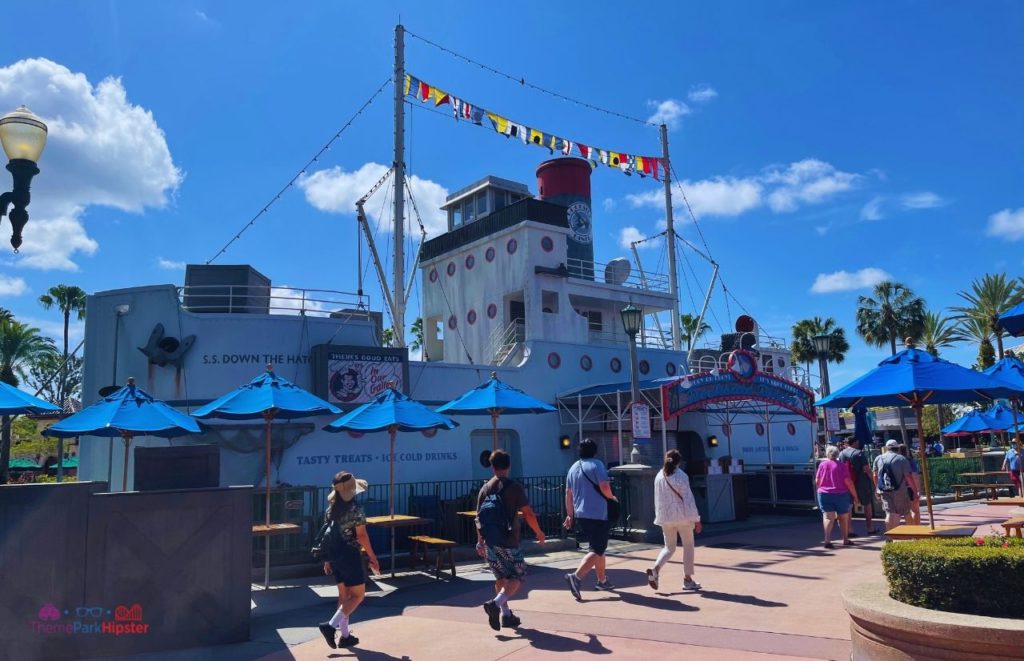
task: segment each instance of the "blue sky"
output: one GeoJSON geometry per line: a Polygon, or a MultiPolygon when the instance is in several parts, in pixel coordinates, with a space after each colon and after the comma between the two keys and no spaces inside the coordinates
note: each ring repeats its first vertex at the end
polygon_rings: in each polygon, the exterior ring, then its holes
{"type": "MultiPolygon", "coordinates": [[[[23,253],[0,255],[0,305],[54,333],[59,319],[34,302],[49,285],[64,282],[95,290],[184,280],[180,263],[206,261],[270,199],[391,73],[393,28],[400,15],[408,30],[541,86],[643,119],[656,114],[671,120],[672,159],[727,285],[746,309],[776,336],[805,316],[834,316],[852,338],[848,361],[832,370],[833,388],[873,365],[883,354],[853,337],[855,298],[885,274],[908,284],[936,310],[957,304],[956,292],[986,272],[1021,273],[1020,239],[1024,238],[1024,44],[1024,6],[1008,2],[964,3],[530,3],[393,3],[309,2],[288,11],[271,2],[43,2],[18,4],[5,9],[6,24],[26,26],[0,41],[0,108],[25,102],[51,124],[51,139],[37,178],[23,253]]],[[[289,190],[217,263],[250,263],[284,287],[355,289],[353,199],[391,159],[391,92],[389,87],[310,172],[303,185],[289,190]]],[[[554,99],[483,71],[409,37],[406,68],[431,83],[525,124],[583,142],[631,153],[658,154],[657,130],[554,99]]],[[[414,107],[407,125],[411,165],[421,211],[436,224],[430,204],[486,173],[535,184],[534,169],[548,153],[414,107]]],[[[620,237],[656,234],[664,216],[657,183],[599,167],[592,178],[597,259],[624,255],[620,237]]],[[[717,332],[741,311],[717,289],[710,319],[717,332]]],[[[697,304],[711,270],[691,252],[686,272],[697,304]]],[[[663,271],[664,249],[656,245],[641,252],[647,269],[663,271]]],[[[700,245],[695,228],[678,208],[682,236],[700,245]]],[[[970,365],[975,347],[962,347],[946,355],[970,365]]],[[[693,308],[686,284],[680,284],[683,310],[693,308]]]]}

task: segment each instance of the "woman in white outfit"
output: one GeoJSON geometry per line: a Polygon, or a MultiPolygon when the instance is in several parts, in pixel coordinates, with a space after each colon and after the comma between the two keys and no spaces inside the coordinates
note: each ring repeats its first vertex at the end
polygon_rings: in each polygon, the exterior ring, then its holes
{"type": "Polygon", "coordinates": [[[693,580],[694,566],[694,532],[701,532],[700,516],[685,472],[679,469],[683,459],[677,449],[666,452],[663,469],[656,475],[654,492],[655,508],[655,518],[654,523],[663,529],[665,547],[661,550],[653,568],[647,570],[647,580],[652,589],[658,590],[660,569],[665,565],[675,552],[678,538],[682,538],[683,546],[684,580],[683,589],[693,591],[702,589],[700,585],[693,580]]]}

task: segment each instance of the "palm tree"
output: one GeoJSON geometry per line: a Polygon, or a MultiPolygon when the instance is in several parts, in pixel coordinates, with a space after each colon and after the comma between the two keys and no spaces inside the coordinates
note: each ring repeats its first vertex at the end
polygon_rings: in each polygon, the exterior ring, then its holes
{"type": "MultiPolygon", "coordinates": [[[[921,335],[919,340],[927,352],[937,357],[941,348],[950,347],[961,339],[957,320],[932,311],[926,311],[921,335]]],[[[940,442],[943,438],[942,429],[945,425],[944,420],[944,409],[942,405],[936,405],[938,431],[940,442]]]]}
{"type": "Polygon", "coordinates": [[[991,340],[992,335],[987,323],[977,317],[965,316],[959,319],[960,323],[957,330],[957,340],[976,343],[979,345],[978,356],[974,369],[983,370],[995,364],[995,353],[991,340]]]}
{"type": "Polygon", "coordinates": [[[423,346],[424,337],[423,330],[423,322],[422,317],[417,317],[411,326],[411,331],[413,338],[413,340],[410,345],[410,350],[416,350],[423,346]]]}
{"type": "Polygon", "coordinates": [[[10,322],[15,320],[13,313],[9,310],[5,308],[0,307],[0,322],[10,322]]]}
{"type": "Polygon", "coordinates": [[[970,305],[954,308],[954,311],[980,320],[987,328],[991,335],[995,337],[998,358],[1002,358],[1004,354],[1002,337],[1005,333],[999,323],[999,316],[1024,299],[1024,292],[1016,280],[1008,279],[1004,273],[993,275],[988,273],[980,279],[972,282],[970,291],[962,291],[957,294],[970,305]]]}
{"type": "Polygon", "coordinates": [[[815,345],[814,337],[821,335],[831,335],[829,353],[826,358],[827,362],[842,363],[850,346],[845,337],[845,330],[837,325],[835,319],[830,317],[825,319],[816,316],[810,319],[800,320],[793,325],[791,332],[793,337],[790,348],[792,361],[806,364],[808,376],[811,371],[811,363],[819,358],[815,345]]]}
{"type": "Polygon", "coordinates": [[[892,355],[897,353],[897,341],[907,337],[920,337],[925,313],[925,303],[923,299],[914,295],[912,291],[903,284],[890,281],[884,281],[874,286],[873,297],[859,296],[856,314],[857,333],[869,345],[881,347],[889,343],[892,355]]]}
{"type": "MultiPolygon", "coordinates": [[[[53,342],[50,338],[43,336],[39,329],[14,321],[0,321],[0,380],[15,387],[19,385],[19,378],[25,378],[27,368],[36,362],[56,352],[53,342]]],[[[8,467],[11,445],[11,422],[9,416],[3,416],[0,428],[0,484],[6,484],[8,477],[8,467]]]]}
{"type": "Polygon", "coordinates": [[[692,349],[697,340],[711,329],[710,325],[705,322],[697,316],[689,314],[682,314],[680,317],[680,325],[682,334],[682,338],[686,341],[688,351],[692,349]]]}
{"type": "Polygon", "coordinates": [[[78,321],[84,319],[87,293],[78,286],[59,284],[48,289],[46,293],[39,297],[39,303],[49,311],[55,304],[63,315],[63,359],[67,359],[69,347],[69,325],[71,313],[76,313],[78,321]]]}

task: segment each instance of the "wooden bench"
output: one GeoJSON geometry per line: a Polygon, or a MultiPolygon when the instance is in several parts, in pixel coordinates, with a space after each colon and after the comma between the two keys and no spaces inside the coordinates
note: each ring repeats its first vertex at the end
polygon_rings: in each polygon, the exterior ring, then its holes
{"type": "Polygon", "coordinates": [[[435,578],[441,579],[442,568],[449,568],[454,579],[456,574],[453,552],[456,542],[424,535],[415,535],[408,538],[413,544],[410,560],[411,567],[414,569],[422,562],[426,567],[430,566],[428,554],[431,549],[436,550],[435,567],[435,578]]]}
{"type": "Polygon", "coordinates": [[[957,484],[951,485],[954,490],[954,496],[956,501],[963,500],[963,492],[968,490],[972,492],[973,497],[978,497],[979,491],[988,491],[990,499],[997,499],[997,491],[1000,489],[1009,489],[1013,486],[1009,484],[979,483],[972,484],[957,484]]]}
{"type": "Polygon", "coordinates": [[[1002,523],[1001,525],[1004,529],[1006,537],[1009,537],[1014,535],[1019,538],[1022,538],[1022,527],[1024,527],[1024,517],[1018,517],[1016,518],[1012,518],[1002,523]]]}

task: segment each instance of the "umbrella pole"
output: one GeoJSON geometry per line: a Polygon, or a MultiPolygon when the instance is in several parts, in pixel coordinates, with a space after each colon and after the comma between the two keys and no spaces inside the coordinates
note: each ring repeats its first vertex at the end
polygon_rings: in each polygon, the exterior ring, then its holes
{"type": "Polygon", "coordinates": [[[494,410],[491,411],[492,427],[492,452],[498,449],[498,440],[497,423],[499,414],[494,410]]]}
{"type": "Polygon", "coordinates": [[[122,432],[122,440],[124,444],[124,460],[123,469],[122,492],[126,491],[129,456],[129,448],[132,438],[132,434],[128,432],[122,432]]]}
{"type": "MultiPolygon", "coordinates": [[[[394,476],[395,454],[394,447],[396,431],[394,427],[389,428],[390,442],[390,457],[389,466],[390,474],[389,501],[390,516],[393,520],[395,515],[394,499],[395,481],[394,476]]],[[[390,538],[391,552],[391,556],[390,560],[391,568],[391,577],[395,578],[395,555],[396,551],[395,544],[395,528],[392,524],[390,538]]]]}
{"type": "Polygon", "coordinates": [[[913,407],[916,415],[917,427],[919,435],[919,452],[921,461],[922,477],[924,489],[926,497],[926,502],[929,518],[930,529],[934,530],[935,526],[933,513],[931,491],[929,480],[929,473],[925,447],[922,418],[922,404],[916,403],[913,407]]]}
{"type": "Polygon", "coordinates": [[[265,489],[265,566],[264,589],[269,590],[270,555],[270,505],[271,497],[270,488],[271,471],[270,467],[271,463],[271,424],[274,413],[268,412],[264,414],[265,424],[266,460],[265,489]]]}

